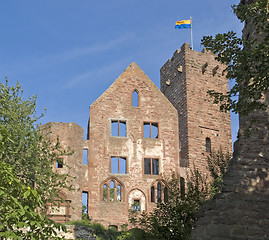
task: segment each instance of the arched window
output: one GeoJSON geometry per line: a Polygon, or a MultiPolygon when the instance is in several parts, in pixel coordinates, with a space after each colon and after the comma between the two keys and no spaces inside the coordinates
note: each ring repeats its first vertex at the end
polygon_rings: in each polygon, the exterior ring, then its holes
{"type": "Polygon", "coordinates": [[[151,188],[151,202],[155,202],[155,189],[153,185],[151,188]]]}
{"type": "Polygon", "coordinates": [[[102,184],[101,191],[101,199],[104,201],[122,201],[123,199],[123,187],[121,183],[115,179],[110,179],[112,178],[108,179],[102,184]]]}
{"type": "Polygon", "coordinates": [[[159,181],[157,184],[157,201],[160,202],[161,202],[162,198],[161,200],[161,184],[159,181]]]}
{"type": "Polygon", "coordinates": [[[108,194],[108,190],[107,192],[108,188],[106,184],[104,184],[103,187],[103,200],[106,201],[108,200],[108,196],[107,198],[108,194]]]}
{"type": "Polygon", "coordinates": [[[166,186],[164,189],[164,203],[167,203],[168,201],[168,189],[166,186]]]}
{"type": "Polygon", "coordinates": [[[119,185],[117,185],[117,201],[121,201],[121,186],[119,185]]]}
{"type": "Polygon", "coordinates": [[[134,107],[138,107],[138,94],[137,90],[134,90],[132,94],[132,106],[134,107]]]}
{"type": "Polygon", "coordinates": [[[113,180],[111,180],[110,183],[110,201],[114,201],[115,193],[114,195],[115,188],[114,187],[115,185],[113,180]]]}
{"type": "Polygon", "coordinates": [[[212,153],[211,152],[211,139],[207,137],[206,140],[206,152],[212,153]]]}

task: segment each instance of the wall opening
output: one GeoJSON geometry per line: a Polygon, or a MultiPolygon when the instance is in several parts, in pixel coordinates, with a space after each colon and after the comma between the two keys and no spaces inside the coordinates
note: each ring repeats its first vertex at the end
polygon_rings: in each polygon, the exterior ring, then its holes
{"type": "Polygon", "coordinates": [[[138,107],[138,93],[135,89],[132,94],[132,106],[134,107],[138,107]]]}
{"type": "Polygon", "coordinates": [[[151,202],[155,202],[155,189],[153,185],[151,188],[151,202]]]}
{"type": "Polygon", "coordinates": [[[111,136],[116,137],[126,137],[126,121],[112,120],[111,123],[111,136]]]}
{"type": "Polygon", "coordinates": [[[211,139],[207,137],[206,140],[206,152],[211,153],[211,139]]]}
{"type": "Polygon", "coordinates": [[[137,212],[140,211],[141,207],[140,209],[140,201],[141,200],[135,199],[133,205],[133,211],[137,212]]]}
{"type": "Polygon", "coordinates": [[[111,173],[122,174],[126,174],[127,170],[126,172],[127,167],[126,162],[126,158],[122,157],[111,157],[111,173]]]}
{"type": "Polygon", "coordinates": [[[83,165],[87,165],[88,163],[88,149],[83,149],[83,165]]]}
{"type": "Polygon", "coordinates": [[[157,175],[159,175],[159,159],[155,159],[145,158],[144,161],[144,174],[157,175]]]}
{"type": "Polygon", "coordinates": [[[143,129],[144,138],[158,138],[158,123],[156,123],[144,122],[143,129]]]}
{"type": "Polygon", "coordinates": [[[82,193],[82,218],[84,219],[88,219],[88,192],[84,191],[82,193]]]}
{"type": "Polygon", "coordinates": [[[185,179],[182,177],[180,177],[180,188],[181,196],[184,197],[185,195],[185,179]]]}
{"type": "Polygon", "coordinates": [[[56,168],[63,168],[63,158],[59,158],[56,163],[56,168]]]}

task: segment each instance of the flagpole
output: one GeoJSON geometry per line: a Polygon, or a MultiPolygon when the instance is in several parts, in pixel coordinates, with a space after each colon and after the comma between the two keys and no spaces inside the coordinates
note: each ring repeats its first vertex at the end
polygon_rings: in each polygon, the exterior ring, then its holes
{"type": "Polygon", "coordinates": [[[190,16],[191,28],[191,47],[193,51],[193,42],[192,29],[192,20],[190,16]]]}

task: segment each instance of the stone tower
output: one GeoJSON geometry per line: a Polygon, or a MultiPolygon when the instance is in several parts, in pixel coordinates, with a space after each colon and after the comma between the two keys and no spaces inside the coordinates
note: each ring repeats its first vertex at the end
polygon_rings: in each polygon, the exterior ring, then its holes
{"type": "Polygon", "coordinates": [[[181,48],[174,53],[173,57],[164,64],[160,71],[160,80],[161,90],[164,94],[178,111],[179,126],[180,162],[180,167],[193,167],[193,163],[201,172],[206,172],[206,160],[211,151],[217,150],[221,147],[224,152],[231,151],[231,130],[230,113],[219,112],[219,106],[212,103],[212,98],[206,94],[208,90],[215,90],[219,92],[227,92],[229,89],[227,79],[223,73],[224,66],[215,60],[215,55],[205,50],[198,52],[191,49],[189,44],[185,43],[181,48]]]}

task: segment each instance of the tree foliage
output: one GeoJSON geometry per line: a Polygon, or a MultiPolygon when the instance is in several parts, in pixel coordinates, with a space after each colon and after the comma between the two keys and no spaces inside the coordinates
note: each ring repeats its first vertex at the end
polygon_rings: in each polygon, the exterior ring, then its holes
{"type": "Polygon", "coordinates": [[[14,86],[8,86],[8,81],[4,84],[0,82],[0,183],[0,239],[60,239],[55,236],[57,230],[64,230],[65,228],[46,217],[46,204],[57,199],[59,191],[63,188],[70,188],[68,180],[70,176],[58,174],[52,170],[53,165],[61,156],[69,153],[63,150],[57,142],[54,146],[42,133],[37,122],[42,115],[39,117],[36,116],[36,96],[25,100],[22,96],[23,91],[18,83],[14,86]]]}
{"type": "Polygon", "coordinates": [[[233,9],[242,22],[251,22],[255,29],[252,29],[252,34],[243,38],[237,37],[235,33],[231,31],[223,34],[217,34],[214,38],[210,36],[203,37],[202,44],[203,45],[217,55],[216,59],[227,66],[226,70],[227,78],[235,80],[235,84],[229,92],[225,93],[221,93],[211,90],[207,93],[214,97],[214,102],[221,104],[221,110],[226,111],[231,110],[242,115],[247,115],[256,109],[265,109],[266,106],[263,100],[264,92],[268,90],[269,84],[269,53],[269,26],[268,21],[269,17],[268,4],[268,0],[258,0],[253,3],[245,6],[243,3],[233,6],[233,9]]]}
{"type": "Polygon", "coordinates": [[[71,153],[62,149],[58,142],[56,144],[52,144],[39,128],[38,120],[44,115],[36,116],[36,95],[25,100],[22,96],[23,91],[21,87],[18,83],[14,86],[9,86],[6,78],[6,84],[0,83],[0,125],[3,126],[8,133],[11,141],[6,145],[5,150],[1,155],[1,162],[5,162],[12,166],[18,178],[26,185],[35,188],[41,196],[43,202],[50,202],[58,196],[60,189],[69,188],[69,176],[57,173],[52,169],[55,162],[59,161],[60,157],[71,153]]]}
{"type": "Polygon", "coordinates": [[[199,171],[195,169],[190,174],[187,181],[186,185],[187,189],[188,189],[186,193],[182,192],[182,189],[180,185],[180,179],[175,175],[168,179],[167,178],[168,196],[168,201],[165,203],[158,203],[156,208],[151,212],[147,213],[145,212],[139,217],[138,221],[140,226],[144,231],[152,236],[152,239],[168,240],[177,239],[188,239],[189,236],[194,223],[196,219],[196,215],[200,208],[202,204],[205,200],[208,195],[208,188],[205,179],[200,175],[199,171]]]}

